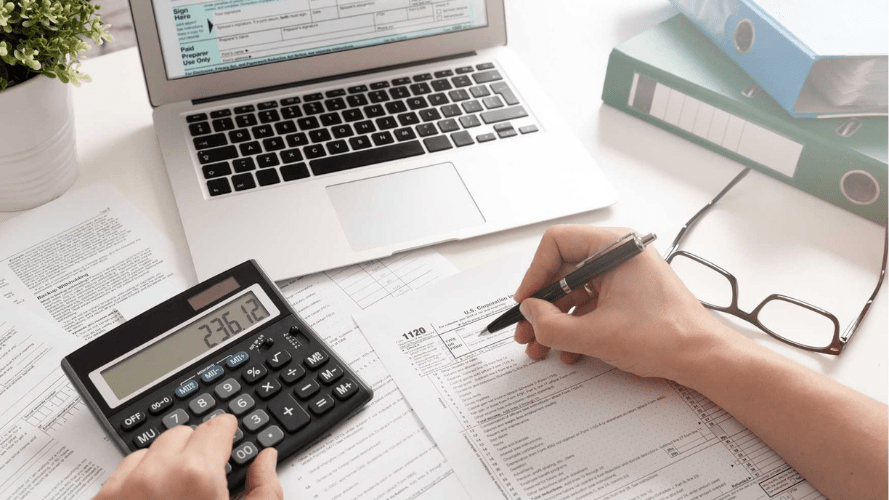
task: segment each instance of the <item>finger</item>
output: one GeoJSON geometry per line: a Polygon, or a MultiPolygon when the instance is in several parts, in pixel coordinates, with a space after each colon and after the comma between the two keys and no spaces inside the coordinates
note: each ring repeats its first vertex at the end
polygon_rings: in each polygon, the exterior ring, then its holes
{"type": "Polygon", "coordinates": [[[224,468],[225,464],[231,456],[233,438],[237,428],[237,418],[230,414],[224,414],[213,418],[202,424],[193,432],[186,446],[189,454],[196,457],[202,457],[214,464],[218,464],[220,468],[224,468]]]}
{"type": "Polygon", "coordinates": [[[517,325],[514,335],[515,341],[520,344],[527,344],[533,340],[534,336],[533,329],[531,325],[528,321],[520,321],[517,325]]]}
{"type": "Polygon", "coordinates": [[[612,321],[600,314],[598,308],[587,312],[588,304],[583,306],[583,316],[565,314],[552,304],[542,300],[530,298],[521,303],[521,310],[523,314],[530,322],[534,331],[535,341],[548,347],[571,352],[580,352],[591,355],[589,348],[595,345],[595,340],[609,334],[613,329],[612,321]]]}
{"type": "Polygon", "coordinates": [[[570,365],[575,363],[579,361],[584,355],[580,354],[563,351],[560,355],[560,358],[563,363],[570,365]]]}
{"type": "Polygon", "coordinates": [[[144,458],[148,451],[147,449],[141,449],[125,457],[111,477],[105,482],[95,500],[101,500],[107,498],[116,498],[119,494],[119,489],[131,472],[137,468],[144,458]]]}
{"type": "Polygon", "coordinates": [[[277,451],[273,448],[267,448],[260,453],[254,460],[247,472],[245,490],[245,496],[244,500],[284,500],[283,490],[279,481],[275,470],[277,463],[277,451]]]}
{"type": "Polygon", "coordinates": [[[179,425],[162,433],[150,446],[148,455],[163,455],[178,454],[183,450],[191,435],[194,431],[189,425],[179,425]]]}
{"type": "Polygon", "coordinates": [[[540,360],[545,359],[551,349],[551,348],[541,344],[535,340],[532,340],[526,347],[526,354],[532,359],[536,360],[540,360]]]}

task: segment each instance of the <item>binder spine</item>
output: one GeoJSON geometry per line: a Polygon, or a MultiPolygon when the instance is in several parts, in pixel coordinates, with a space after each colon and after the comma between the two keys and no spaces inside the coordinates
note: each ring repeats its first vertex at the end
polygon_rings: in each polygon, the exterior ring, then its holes
{"type": "Polygon", "coordinates": [[[699,144],[781,181],[819,197],[842,208],[882,224],[887,221],[887,165],[847,147],[838,146],[836,141],[827,141],[803,128],[794,128],[738,101],[732,100],[629,57],[615,48],[609,58],[602,98],[605,103],[699,144]],[[857,193],[850,193],[849,185],[856,186],[857,193]]]}

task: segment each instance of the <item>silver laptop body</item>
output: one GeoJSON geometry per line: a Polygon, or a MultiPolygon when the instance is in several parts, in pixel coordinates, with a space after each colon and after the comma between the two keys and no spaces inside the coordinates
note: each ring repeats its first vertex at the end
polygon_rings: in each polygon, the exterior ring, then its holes
{"type": "Polygon", "coordinates": [[[442,242],[463,239],[610,205],[617,200],[614,190],[506,42],[503,0],[372,0],[186,1],[154,0],[131,4],[156,130],[198,278],[206,278],[245,260],[257,259],[274,280],[299,276],[442,242]]]}

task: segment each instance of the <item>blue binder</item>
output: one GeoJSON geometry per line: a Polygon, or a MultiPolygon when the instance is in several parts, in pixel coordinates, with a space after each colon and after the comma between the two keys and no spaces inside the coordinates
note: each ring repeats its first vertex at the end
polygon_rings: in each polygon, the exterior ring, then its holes
{"type": "Polygon", "coordinates": [[[886,50],[887,16],[885,3],[859,0],[828,1],[824,0],[794,1],[758,0],[669,0],[792,116],[796,118],[815,118],[833,116],[887,115],[887,61],[886,50]]]}

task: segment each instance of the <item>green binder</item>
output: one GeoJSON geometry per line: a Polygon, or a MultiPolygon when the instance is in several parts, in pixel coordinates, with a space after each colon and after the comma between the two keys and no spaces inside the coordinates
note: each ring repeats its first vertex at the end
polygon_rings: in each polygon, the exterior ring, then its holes
{"type": "Polygon", "coordinates": [[[605,103],[661,127],[852,212],[882,224],[887,223],[887,118],[879,117],[795,120],[689,21],[680,14],[642,33],[613,49],[609,59],[602,97],[605,103]]]}

